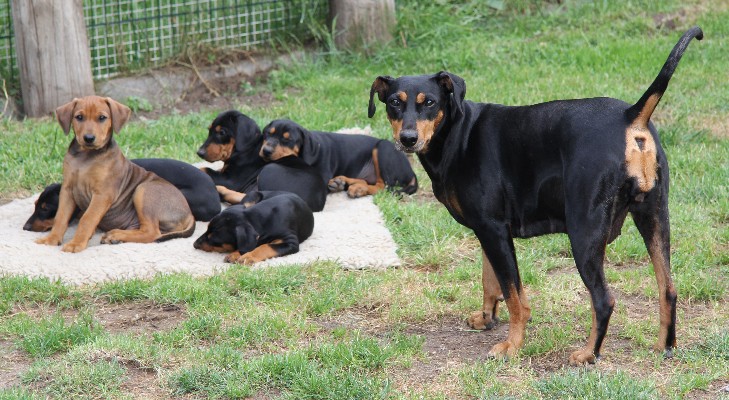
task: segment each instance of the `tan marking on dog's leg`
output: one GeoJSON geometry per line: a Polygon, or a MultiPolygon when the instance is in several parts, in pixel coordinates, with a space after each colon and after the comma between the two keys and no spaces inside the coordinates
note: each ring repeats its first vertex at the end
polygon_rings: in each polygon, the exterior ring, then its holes
{"type": "Polygon", "coordinates": [[[498,307],[499,299],[502,298],[502,294],[498,279],[497,279],[492,266],[486,255],[482,249],[482,272],[483,302],[482,309],[471,314],[466,323],[473,329],[486,330],[492,329],[498,322],[498,307]]]}
{"type": "Polygon", "coordinates": [[[513,283],[509,284],[509,297],[505,300],[510,314],[508,335],[506,341],[497,344],[492,347],[488,354],[489,356],[499,358],[515,356],[520,348],[523,346],[526,324],[530,318],[531,314],[530,308],[526,299],[526,293],[522,290],[521,295],[517,290],[513,283]]]}
{"type": "Polygon", "coordinates": [[[277,257],[279,253],[271,246],[273,245],[282,243],[283,240],[277,239],[267,244],[264,244],[258,247],[251,251],[241,255],[236,261],[237,263],[250,265],[271,258],[277,257]]]}
{"type": "Polygon", "coordinates": [[[583,365],[587,363],[594,364],[596,360],[596,357],[594,353],[594,348],[597,337],[597,323],[595,310],[591,300],[592,314],[592,320],[591,331],[586,345],[582,348],[573,352],[569,358],[569,363],[572,365],[583,365]]]}
{"type": "MultiPolygon", "coordinates": [[[[657,343],[653,346],[656,351],[665,351],[670,327],[675,323],[675,305],[677,294],[671,278],[669,261],[664,257],[663,246],[664,244],[658,232],[657,226],[651,245],[648,250],[650,256],[657,282],[659,294],[659,315],[660,325],[657,343]]],[[[675,333],[672,342],[667,344],[676,348],[675,333]]]]}
{"type": "Polygon", "coordinates": [[[242,202],[245,197],[245,194],[227,188],[221,185],[216,185],[216,189],[219,194],[223,200],[231,204],[238,204],[242,202]]]}
{"type": "Polygon", "coordinates": [[[62,247],[62,251],[75,253],[84,250],[88,246],[88,242],[95,231],[99,223],[109,209],[112,203],[110,196],[96,194],[92,196],[91,202],[79,221],[78,227],[71,241],[70,241],[62,247]]]}
{"type": "Polygon", "coordinates": [[[357,198],[375,194],[385,188],[384,180],[381,175],[379,164],[378,153],[378,149],[373,149],[372,154],[373,166],[375,174],[376,180],[375,184],[371,185],[363,179],[355,178],[351,178],[344,176],[338,176],[330,180],[329,185],[330,191],[335,192],[332,188],[341,189],[348,185],[347,193],[350,198],[357,198]]]}

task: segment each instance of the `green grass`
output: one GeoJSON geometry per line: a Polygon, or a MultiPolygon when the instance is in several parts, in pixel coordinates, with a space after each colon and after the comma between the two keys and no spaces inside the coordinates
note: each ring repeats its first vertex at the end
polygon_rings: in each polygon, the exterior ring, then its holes
{"type": "MultiPolygon", "coordinates": [[[[381,105],[373,119],[366,118],[369,89],[376,76],[431,73],[446,69],[467,79],[467,99],[508,104],[525,104],[561,98],[608,96],[635,102],[649,85],[683,30],[697,23],[705,30],[705,40],[690,44],[654,117],[671,167],[672,272],[678,293],[678,349],[672,361],[650,351],[659,330],[655,276],[640,236],[629,219],[620,237],[607,248],[606,277],[617,301],[600,362],[588,369],[565,367],[569,354],[585,342],[592,322],[588,296],[575,268],[565,234],[515,241],[515,249],[533,313],[521,355],[510,361],[483,360],[488,347],[474,348],[475,341],[498,342],[506,332],[475,333],[454,343],[467,315],[481,306],[480,249],[472,233],[456,223],[432,196],[428,177],[416,161],[415,166],[422,188],[417,195],[400,198],[384,192],[374,197],[398,246],[404,267],[385,271],[346,271],[332,261],[259,270],[237,266],[210,278],[180,274],[78,287],[39,278],[0,277],[0,352],[9,351],[20,361],[20,383],[0,391],[0,398],[132,398],[139,394],[130,383],[142,370],[150,380],[143,384],[159,398],[177,396],[197,398],[494,398],[499,399],[716,397],[728,380],[729,194],[729,74],[725,63],[729,48],[729,10],[722,1],[565,1],[557,4],[533,0],[503,1],[398,1],[398,27],[393,44],[367,50],[368,55],[336,51],[325,44],[291,66],[279,68],[250,90],[273,93],[273,102],[265,104],[244,103],[237,107],[263,125],[273,118],[289,117],[312,129],[329,130],[370,124],[376,136],[388,138],[391,132],[381,105]],[[142,318],[135,329],[105,327],[101,313],[140,305],[175,306],[180,320],[164,328],[142,318]],[[677,29],[655,28],[654,15],[677,16],[677,29]],[[443,321],[455,332],[452,336],[432,333],[443,321]]],[[[27,195],[60,178],[62,159],[68,140],[52,120],[0,121],[0,169],[13,172],[0,174],[0,199],[27,195]]],[[[127,157],[170,157],[192,162],[217,109],[129,123],[117,138],[127,157]]],[[[12,363],[0,356],[0,375],[12,363]]],[[[506,322],[509,316],[504,305],[498,315],[506,322]]]]}

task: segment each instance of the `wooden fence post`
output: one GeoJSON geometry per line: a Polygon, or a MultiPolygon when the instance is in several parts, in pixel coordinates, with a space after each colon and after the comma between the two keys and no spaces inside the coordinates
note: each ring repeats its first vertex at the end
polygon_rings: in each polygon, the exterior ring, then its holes
{"type": "Polygon", "coordinates": [[[373,44],[386,42],[392,40],[392,32],[396,26],[395,7],[395,0],[330,0],[330,22],[335,21],[334,41],[337,48],[350,49],[361,46],[366,48],[373,44]]]}
{"type": "Polygon", "coordinates": [[[27,116],[34,117],[46,115],[73,98],[94,94],[93,78],[91,70],[90,54],[83,12],[82,0],[12,0],[13,20],[24,110],[27,116]]]}

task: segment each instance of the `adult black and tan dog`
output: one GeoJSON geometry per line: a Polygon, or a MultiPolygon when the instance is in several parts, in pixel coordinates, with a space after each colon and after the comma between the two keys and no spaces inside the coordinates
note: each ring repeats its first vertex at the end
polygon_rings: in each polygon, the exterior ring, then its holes
{"type": "Polygon", "coordinates": [[[208,136],[197,152],[199,156],[209,162],[223,161],[224,165],[220,171],[207,168],[203,169],[213,180],[222,199],[232,204],[241,202],[246,192],[257,191],[287,191],[295,193],[305,200],[313,211],[321,211],[324,207],[328,190],[326,184],[320,181],[316,170],[304,162],[291,158],[283,159],[268,163],[258,155],[263,143],[263,138],[260,129],[254,120],[235,110],[229,110],[221,113],[214,119],[208,130],[208,136]]]}
{"type": "Polygon", "coordinates": [[[211,220],[205,233],[194,242],[194,248],[205,251],[230,253],[224,258],[226,262],[245,264],[251,264],[268,259],[298,252],[300,243],[307,239],[313,232],[314,222],[313,212],[299,196],[289,192],[251,192],[248,197],[255,199],[256,204],[238,204],[227,208],[211,220]]]}
{"type": "MultiPolygon", "coordinates": [[[[197,168],[187,163],[178,160],[157,158],[149,158],[145,159],[133,159],[131,162],[155,174],[171,183],[178,188],[185,198],[195,219],[201,221],[208,221],[221,211],[221,206],[216,188],[209,176],[197,168]]],[[[44,232],[50,230],[53,225],[58,208],[61,183],[53,183],[44,188],[35,203],[33,212],[24,225],[23,229],[29,231],[44,232]]],[[[76,218],[78,213],[72,215],[72,220],[76,218]]]]}
{"type": "Polygon", "coordinates": [[[417,190],[417,179],[407,158],[403,153],[397,151],[391,142],[366,135],[309,131],[291,120],[274,120],[263,129],[264,137],[260,155],[264,160],[273,161],[292,156],[298,157],[315,169],[332,192],[346,190],[349,196],[355,198],[373,194],[386,187],[403,193],[412,194],[417,190]]]}
{"type": "Polygon", "coordinates": [[[483,259],[483,309],[471,315],[467,322],[472,328],[484,329],[493,325],[499,296],[503,294],[510,314],[508,338],[490,349],[491,356],[513,356],[522,346],[530,308],[519,277],[513,239],[560,232],[568,234],[577,268],[590,293],[593,313],[592,329],[586,346],[572,353],[568,360],[573,364],[593,363],[599,356],[615,301],[605,282],[603,267],[606,244],[618,237],[626,215],[630,213],[648,249],[659,288],[660,328],[656,347],[670,357],[676,343],[676,292],[670,274],[670,236],[668,202],[668,164],[656,130],[650,119],[683,53],[692,39],[703,39],[702,29],[695,27],[685,33],[673,49],[659,74],[643,96],[633,105],[612,98],[597,98],[555,101],[529,106],[507,106],[464,101],[466,87],[463,79],[446,71],[432,75],[376,78],[370,90],[369,117],[375,114],[374,96],[384,103],[397,145],[405,152],[416,152],[431,180],[435,195],[457,221],[473,230],[481,243],[483,259]]]}

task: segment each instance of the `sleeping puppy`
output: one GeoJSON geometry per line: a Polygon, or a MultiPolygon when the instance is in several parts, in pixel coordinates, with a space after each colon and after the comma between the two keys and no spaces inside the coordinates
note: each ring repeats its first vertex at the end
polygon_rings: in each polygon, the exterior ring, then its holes
{"type": "Polygon", "coordinates": [[[194,248],[204,251],[230,253],[224,258],[227,263],[251,264],[271,258],[297,253],[299,249],[299,244],[308,238],[313,231],[314,223],[313,212],[301,198],[292,193],[280,192],[275,195],[263,191],[263,193],[250,193],[251,198],[263,200],[246,208],[244,204],[234,205],[224,210],[210,221],[207,231],[194,242],[194,248]]]}

